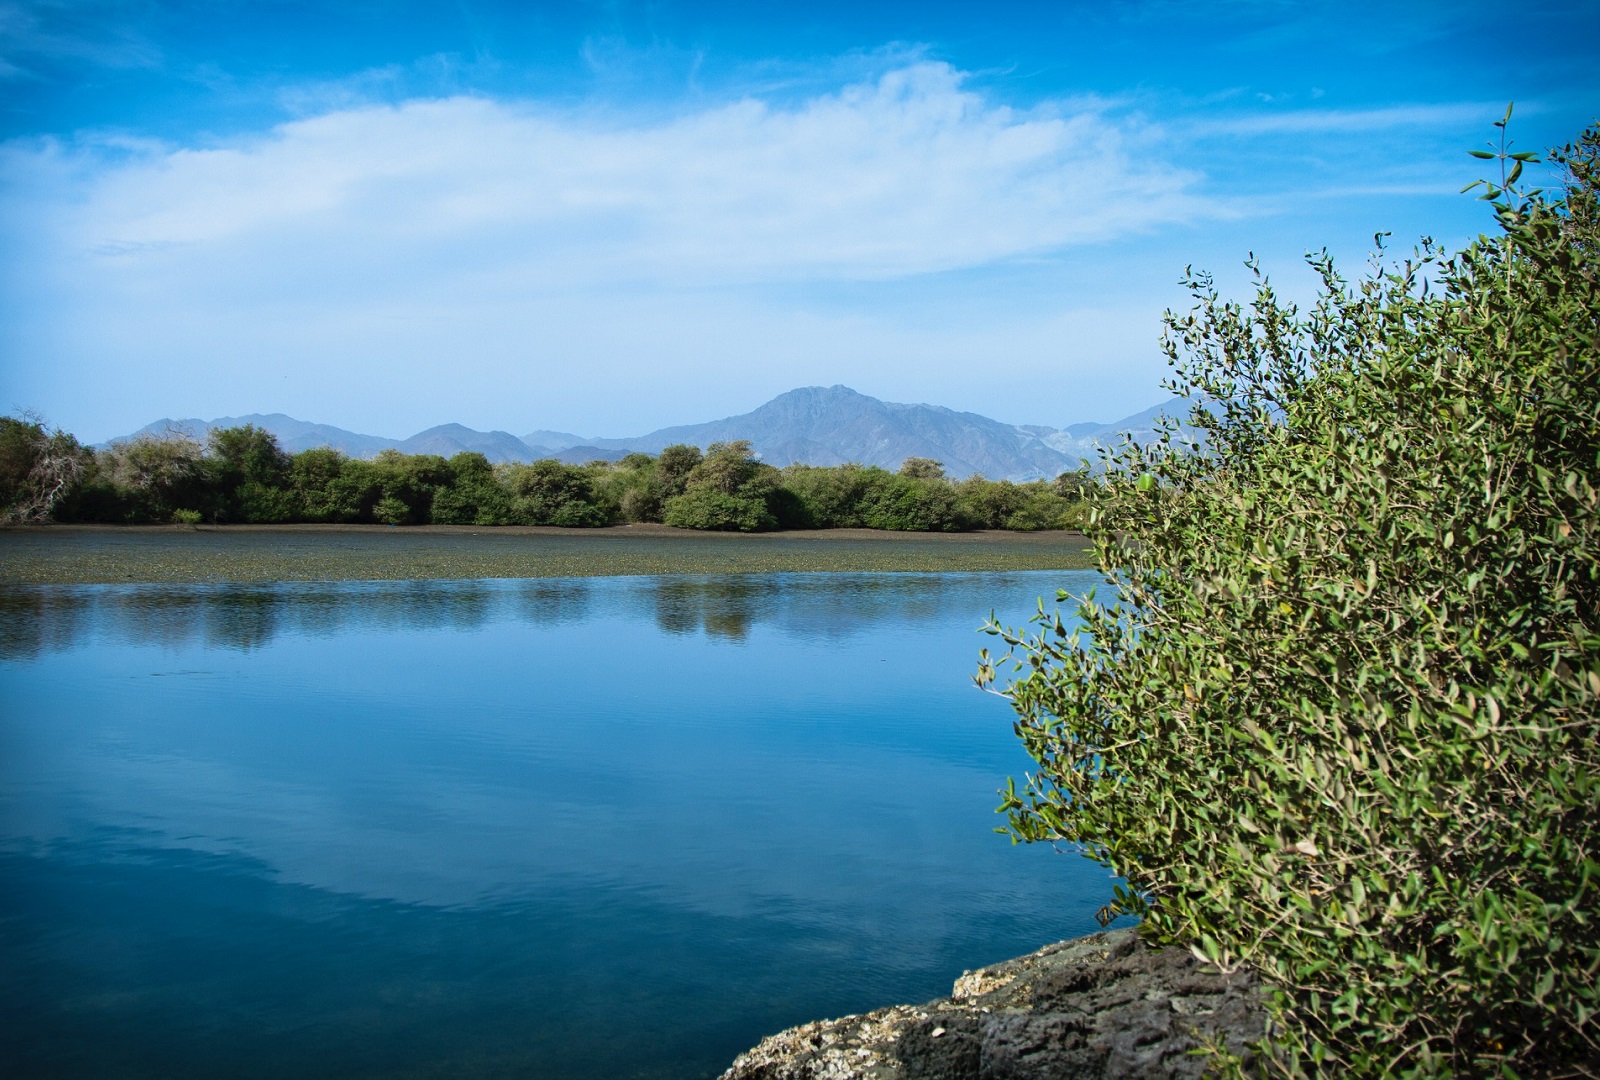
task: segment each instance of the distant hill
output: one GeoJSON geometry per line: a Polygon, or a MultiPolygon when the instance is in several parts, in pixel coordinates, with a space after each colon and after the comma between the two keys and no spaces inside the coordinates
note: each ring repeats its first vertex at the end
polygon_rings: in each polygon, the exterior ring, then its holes
{"type": "Polygon", "coordinates": [[[157,421],[126,437],[177,431],[202,440],[212,428],[252,424],[272,432],[289,453],[326,445],[353,457],[371,457],[385,449],[450,456],[476,450],[494,462],[523,462],[549,457],[574,463],[618,459],[633,451],[655,454],[675,442],[701,446],[746,438],[763,460],[778,467],[795,462],[829,466],[851,461],[894,469],[911,456],[943,461],[947,474],[959,478],[978,473],[994,479],[1031,480],[1096,463],[1098,446],[1115,444],[1126,434],[1141,441],[1152,437],[1157,417],[1166,412],[1185,414],[1186,402],[1167,402],[1111,424],[1085,423],[1062,428],[1011,425],[976,414],[933,405],[884,402],[840,385],[789,390],[749,413],[699,424],[669,427],[634,438],[583,438],[566,432],[539,430],[519,438],[504,431],[481,432],[458,424],[442,424],[402,440],[356,433],[279,414],[157,421]]]}
{"type": "MultiPolygon", "coordinates": [[[[676,442],[705,447],[713,442],[747,438],[764,461],[780,467],[795,462],[827,466],[852,462],[895,469],[909,456],[939,459],[949,475],[959,478],[979,473],[994,479],[1026,480],[1057,475],[1098,461],[1098,447],[1118,444],[1126,433],[1138,442],[1154,439],[1156,420],[1164,413],[1185,416],[1188,404],[1177,398],[1110,424],[1084,423],[1062,428],[1011,425],[977,414],[932,405],[889,403],[839,385],[801,388],[782,394],[749,413],[701,424],[669,427],[632,439],[595,439],[583,450],[641,451],[653,454],[676,442]]],[[[603,455],[579,453],[577,448],[565,452],[580,461],[603,455]]]]}
{"type": "Polygon", "coordinates": [[[451,457],[458,453],[475,451],[483,454],[492,462],[529,461],[552,455],[553,448],[539,445],[531,446],[526,442],[504,431],[481,432],[454,423],[430,428],[396,444],[397,449],[408,454],[435,454],[445,457],[451,457]]]}
{"type": "Polygon", "coordinates": [[[538,430],[519,437],[526,445],[547,447],[553,450],[562,450],[583,444],[587,441],[584,437],[565,432],[546,430],[538,430]]]}
{"type": "Polygon", "coordinates": [[[400,441],[376,436],[359,434],[329,425],[306,422],[280,413],[270,414],[252,414],[234,417],[221,417],[208,421],[192,418],[178,420],[164,419],[153,422],[127,436],[109,441],[115,443],[145,435],[161,435],[175,431],[204,442],[211,429],[251,424],[273,433],[285,451],[291,453],[326,446],[352,457],[365,458],[374,456],[382,450],[400,446],[400,441]]]}
{"type": "Polygon", "coordinates": [[[1078,466],[1078,460],[1016,427],[976,414],[930,405],[888,403],[840,386],[799,388],[781,395],[749,413],[701,424],[665,428],[635,439],[594,441],[597,446],[643,450],[652,454],[675,442],[706,446],[713,442],[748,439],[764,461],[779,466],[795,463],[835,465],[850,461],[896,469],[907,457],[927,457],[942,461],[949,475],[1029,478],[1054,475],[1078,466]]]}
{"type": "MultiPolygon", "coordinates": [[[[1079,424],[1060,429],[1026,426],[1019,429],[1034,435],[1047,445],[1066,453],[1079,455],[1095,463],[1100,446],[1116,446],[1126,437],[1141,444],[1156,440],[1158,423],[1163,415],[1185,420],[1191,407],[1189,402],[1180,398],[1174,398],[1110,424],[1079,424]]],[[[1180,433],[1192,435],[1195,431],[1186,424],[1180,425],[1180,433]]]]}

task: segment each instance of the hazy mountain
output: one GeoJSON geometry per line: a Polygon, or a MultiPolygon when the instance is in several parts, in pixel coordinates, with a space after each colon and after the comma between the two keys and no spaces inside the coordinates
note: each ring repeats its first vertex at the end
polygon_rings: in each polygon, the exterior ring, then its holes
{"type": "Polygon", "coordinates": [[[544,447],[554,451],[582,445],[588,441],[584,437],[565,432],[546,430],[537,430],[521,436],[520,440],[531,447],[544,447]]]}
{"type": "Polygon", "coordinates": [[[545,456],[572,464],[585,464],[592,461],[601,460],[614,462],[620,460],[628,454],[635,451],[629,448],[602,447],[586,443],[575,446],[571,446],[545,456]]]}
{"type": "Polygon", "coordinates": [[[1033,436],[1043,438],[1065,435],[1073,439],[1082,439],[1100,431],[1107,426],[1097,422],[1087,422],[1068,426],[1062,430],[1038,425],[1018,425],[1018,429],[1033,436]]]}
{"type": "Polygon", "coordinates": [[[505,431],[481,432],[453,423],[430,428],[397,444],[396,448],[407,454],[436,454],[447,458],[462,452],[472,451],[483,453],[491,462],[530,461],[552,455],[554,448],[546,446],[532,446],[505,431]]]}
{"type": "MultiPolygon", "coordinates": [[[[1173,399],[1109,424],[1079,424],[1060,429],[1027,426],[1020,429],[1034,435],[1047,445],[1066,453],[1082,455],[1093,464],[1098,462],[1097,452],[1100,446],[1114,447],[1128,437],[1139,443],[1153,442],[1157,437],[1157,423],[1163,415],[1186,421],[1191,406],[1189,402],[1180,398],[1173,399]]],[[[1180,426],[1180,433],[1194,434],[1186,422],[1180,426]]]]}
{"type": "Polygon", "coordinates": [[[290,453],[326,446],[352,457],[370,457],[385,449],[400,446],[398,440],[356,433],[329,425],[306,422],[283,414],[251,414],[237,417],[222,417],[209,421],[192,418],[179,420],[163,419],[150,424],[127,436],[109,441],[119,442],[145,435],[163,435],[169,432],[178,432],[203,442],[212,429],[252,424],[274,434],[284,450],[290,453]]]}
{"type": "Polygon", "coordinates": [[[1061,428],[1010,425],[976,414],[930,405],[885,402],[838,385],[794,389],[745,414],[700,424],[671,427],[633,438],[587,439],[560,431],[540,430],[520,438],[503,431],[482,432],[457,424],[443,424],[402,440],[360,434],[279,414],[158,421],[129,436],[179,431],[202,440],[212,428],[252,423],[273,433],[289,453],[326,445],[354,457],[370,457],[385,449],[450,456],[465,451],[481,452],[493,462],[530,461],[546,456],[577,464],[598,459],[616,461],[630,452],[657,453],[669,444],[687,443],[705,448],[712,443],[746,438],[763,460],[778,467],[796,462],[831,466],[849,461],[895,469],[908,457],[927,457],[943,462],[948,474],[959,479],[977,472],[994,479],[1026,480],[1056,475],[1098,461],[1098,447],[1119,443],[1125,434],[1141,441],[1152,437],[1156,418],[1164,412],[1186,415],[1188,403],[1174,400],[1110,424],[1084,423],[1061,428]]]}
{"type": "MultiPolygon", "coordinates": [[[[654,454],[676,442],[706,447],[713,442],[747,438],[764,461],[780,467],[794,462],[829,466],[849,461],[895,469],[911,455],[942,461],[948,475],[959,478],[978,473],[994,479],[1030,480],[1098,464],[1100,446],[1115,446],[1127,435],[1138,441],[1153,439],[1156,418],[1167,411],[1179,416],[1187,414],[1187,403],[1175,399],[1110,424],[1082,423],[1063,428],[1009,425],[977,414],[932,405],[889,403],[838,386],[800,388],[781,395],[750,413],[697,425],[670,427],[637,438],[592,440],[592,446],[620,451],[638,450],[654,454]]],[[[573,460],[589,460],[573,451],[573,460]]]]}
{"type": "Polygon", "coordinates": [[[887,403],[838,385],[802,388],[784,393],[749,413],[701,424],[665,428],[638,438],[594,441],[597,446],[655,453],[674,442],[705,446],[713,442],[748,439],[764,461],[779,466],[800,462],[816,465],[835,465],[850,461],[896,469],[910,456],[940,459],[951,476],[966,476],[978,471],[989,477],[1047,477],[1078,466],[1078,460],[1014,426],[973,413],[965,413],[938,406],[887,403]]]}

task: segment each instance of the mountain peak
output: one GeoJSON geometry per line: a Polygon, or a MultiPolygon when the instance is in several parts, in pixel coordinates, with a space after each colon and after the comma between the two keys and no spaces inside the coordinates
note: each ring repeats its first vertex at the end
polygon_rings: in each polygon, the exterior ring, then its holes
{"type": "Polygon", "coordinates": [[[478,452],[496,462],[528,461],[549,456],[582,463],[599,458],[615,460],[630,452],[657,453],[676,442],[701,446],[745,438],[768,464],[836,465],[851,462],[897,469],[908,456],[941,460],[948,475],[959,478],[978,473],[997,479],[1027,480],[1052,477],[1096,459],[1098,446],[1119,442],[1124,431],[1139,439],[1151,433],[1157,414],[1174,410],[1172,401],[1108,425],[1080,424],[1065,429],[1011,425],[977,414],[934,405],[885,402],[841,384],[800,387],[780,394],[747,413],[705,423],[671,427],[633,438],[582,440],[569,433],[541,430],[520,438],[503,431],[481,432],[457,423],[439,424],[402,441],[361,434],[278,414],[157,422],[134,434],[159,433],[176,426],[201,439],[213,428],[251,423],[272,432],[289,453],[327,445],[353,457],[371,457],[385,449],[450,457],[462,452],[478,452]]]}

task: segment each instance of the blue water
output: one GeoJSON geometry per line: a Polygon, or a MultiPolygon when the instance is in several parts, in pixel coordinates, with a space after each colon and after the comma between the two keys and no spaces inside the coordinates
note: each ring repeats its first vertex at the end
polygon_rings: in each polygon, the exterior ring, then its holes
{"type": "Polygon", "coordinates": [[[0,590],[0,1074],[9,1077],[362,1077],[683,1078],[713,1076],[761,1036],[802,1021],[942,995],[961,971],[1092,930],[1111,879],[1086,859],[994,835],[996,787],[1026,768],[1005,703],[970,685],[985,615],[1019,623],[1059,587],[1086,590],[1097,574],[844,575],[0,590]]]}

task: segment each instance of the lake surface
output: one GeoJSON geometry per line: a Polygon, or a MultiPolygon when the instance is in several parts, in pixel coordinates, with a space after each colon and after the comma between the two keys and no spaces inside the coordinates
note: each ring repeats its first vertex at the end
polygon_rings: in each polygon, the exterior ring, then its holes
{"type": "Polygon", "coordinates": [[[970,685],[985,615],[1020,623],[1059,586],[1080,593],[1100,580],[1094,571],[992,574],[859,574],[0,589],[0,1075],[11,1077],[363,1077],[684,1078],[714,1076],[758,1038],[799,1022],[943,995],[960,972],[1092,930],[1112,881],[1092,862],[994,835],[996,788],[1026,768],[1005,703],[970,685]]]}

